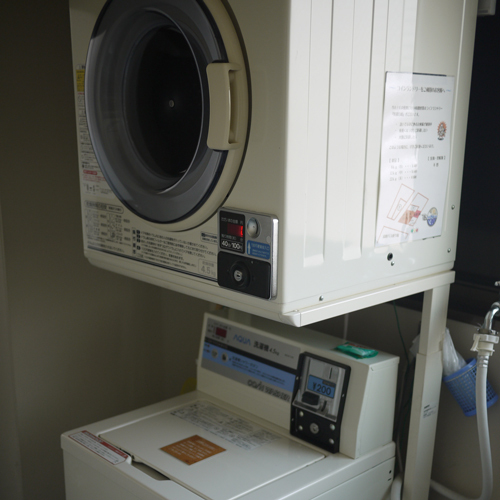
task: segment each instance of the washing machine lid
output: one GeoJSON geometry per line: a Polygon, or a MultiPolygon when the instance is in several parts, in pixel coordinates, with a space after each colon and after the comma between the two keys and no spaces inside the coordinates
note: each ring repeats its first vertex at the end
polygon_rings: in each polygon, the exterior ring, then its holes
{"type": "Polygon", "coordinates": [[[212,500],[231,500],[323,459],[324,455],[283,435],[274,432],[203,399],[199,399],[185,405],[135,422],[103,434],[99,436],[134,457],[135,461],[144,463],[199,495],[212,500]]]}
{"type": "Polygon", "coordinates": [[[85,88],[87,118],[91,140],[99,164],[108,183],[121,202],[137,215],[147,220],[170,225],[169,230],[183,230],[199,225],[215,213],[232,188],[240,168],[245,147],[248,125],[248,84],[244,58],[236,30],[221,0],[109,0],[103,9],[94,28],[87,57],[85,88]]]}

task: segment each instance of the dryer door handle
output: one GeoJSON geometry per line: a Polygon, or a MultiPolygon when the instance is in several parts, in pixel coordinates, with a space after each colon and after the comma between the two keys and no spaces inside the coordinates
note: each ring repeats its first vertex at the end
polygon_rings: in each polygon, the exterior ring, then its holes
{"type": "Polygon", "coordinates": [[[245,71],[240,65],[232,63],[212,63],[207,66],[210,102],[210,109],[209,128],[207,140],[208,147],[215,150],[228,150],[243,147],[247,128],[248,114],[248,100],[245,71]]]}

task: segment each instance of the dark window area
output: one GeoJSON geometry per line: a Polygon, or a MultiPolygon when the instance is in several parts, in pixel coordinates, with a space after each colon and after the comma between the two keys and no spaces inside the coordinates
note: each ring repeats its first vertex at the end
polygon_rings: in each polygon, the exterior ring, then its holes
{"type": "Polygon", "coordinates": [[[500,279],[500,85],[500,17],[498,12],[496,16],[478,17],[476,35],[465,156],[456,265],[456,283],[451,287],[450,310],[483,316],[491,303],[498,298],[500,289],[495,289],[494,282],[500,279]]]}

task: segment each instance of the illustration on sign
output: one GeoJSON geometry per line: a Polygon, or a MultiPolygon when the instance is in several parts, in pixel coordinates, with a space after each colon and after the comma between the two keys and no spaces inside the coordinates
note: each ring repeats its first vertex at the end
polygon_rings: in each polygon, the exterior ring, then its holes
{"type": "Polygon", "coordinates": [[[453,101],[454,77],[406,73],[387,73],[386,81],[383,129],[382,138],[378,211],[377,218],[376,247],[440,236],[442,229],[442,216],[444,209],[450,164],[450,127],[453,101]]]}

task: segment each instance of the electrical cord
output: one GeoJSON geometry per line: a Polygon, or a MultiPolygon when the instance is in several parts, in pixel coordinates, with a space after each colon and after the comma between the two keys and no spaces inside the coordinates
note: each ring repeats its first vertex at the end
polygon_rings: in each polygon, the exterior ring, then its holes
{"type": "Polygon", "coordinates": [[[406,431],[406,426],[411,405],[410,405],[413,388],[413,364],[410,360],[408,352],[403,337],[397,309],[396,302],[392,301],[397,325],[397,329],[405,357],[406,363],[400,382],[400,386],[396,403],[395,420],[395,429],[393,437],[396,444],[396,457],[399,471],[402,472],[404,469],[404,460],[402,450],[402,441],[406,431]]]}

